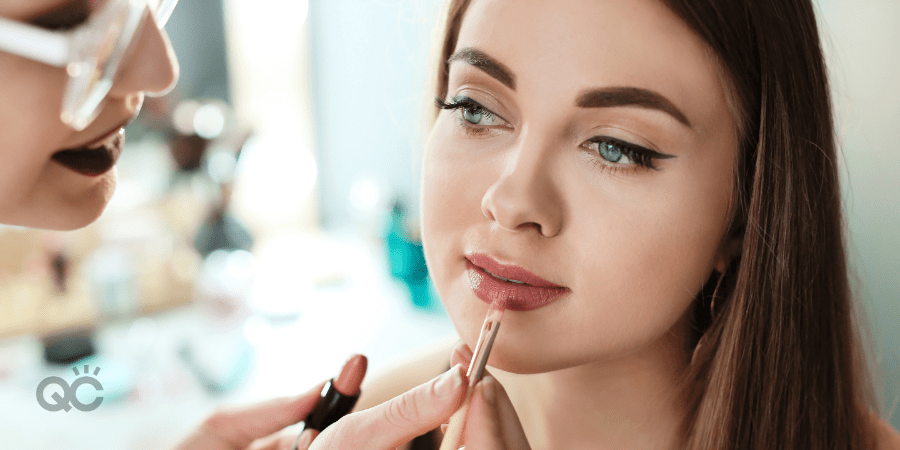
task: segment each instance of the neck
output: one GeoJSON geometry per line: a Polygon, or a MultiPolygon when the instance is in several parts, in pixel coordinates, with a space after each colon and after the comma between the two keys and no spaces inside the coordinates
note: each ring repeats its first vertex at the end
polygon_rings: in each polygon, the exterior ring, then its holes
{"type": "Polygon", "coordinates": [[[680,333],[668,333],[662,340],[640,351],[617,358],[546,373],[526,375],[512,374],[492,369],[492,373],[506,388],[534,450],[559,449],[619,449],[664,450],[675,449],[680,441],[680,428],[684,413],[683,401],[678,384],[687,367],[689,355],[684,348],[684,340],[673,336],[680,333]]]}

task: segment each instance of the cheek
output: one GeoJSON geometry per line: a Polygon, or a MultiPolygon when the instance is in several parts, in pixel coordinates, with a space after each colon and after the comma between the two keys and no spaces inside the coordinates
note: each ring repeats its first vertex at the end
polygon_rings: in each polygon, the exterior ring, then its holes
{"type": "Polygon", "coordinates": [[[36,62],[13,56],[0,52],[0,66],[3,70],[0,74],[0,87],[4,101],[0,105],[0,124],[6,136],[7,133],[20,134],[25,133],[32,141],[37,138],[50,139],[63,136],[69,131],[59,118],[67,78],[63,69],[47,66],[36,62]]]}
{"type": "Polygon", "coordinates": [[[447,140],[440,128],[437,124],[426,147],[423,169],[421,204],[423,243],[427,262],[439,291],[447,278],[452,249],[459,243],[458,231],[464,229],[471,217],[471,208],[461,190],[465,184],[458,166],[448,155],[447,140]]]}
{"type": "Polygon", "coordinates": [[[487,222],[481,211],[481,199],[490,182],[490,167],[475,164],[462,153],[465,146],[459,145],[447,123],[437,122],[426,147],[424,159],[421,202],[422,238],[428,268],[440,297],[460,334],[465,336],[470,324],[474,324],[475,336],[487,309],[479,310],[480,302],[471,293],[465,273],[464,251],[469,232],[487,222]]]}
{"type": "Polygon", "coordinates": [[[20,222],[40,212],[35,210],[59,206],[48,199],[42,200],[44,189],[40,184],[49,176],[50,157],[73,132],[58,120],[66,77],[62,71],[0,52],[0,95],[4,99],[0,104],[0,223],[20,222]]]}
{"type": "Polygon", "coordinates": [[[714,267],[728,213],[728,177],[697,177],[697,172],[693,176],[675,177],[665,180],[666,189],[650,189],[630,194],[625,191],[607,191],[590,199],[582,197],[590,190],[569,188],[569,198],[583,206],[573,209],[565,254],[572,255],[570,269],[577,290],[582,294],[574,298],[570,325],[580,334],[587,335],[602,330],[603,339],[598,339],[598,348],[614,353],[626,352],[659,338],[674,327],[684,325],[682,321],[714,267]]]}
{"type": "Polygon", "coordinates": [[[586,334],[601,328],[605,338],[601,344],[611,352],[624,351],[656,338],[676,325],[692,302],[711,270],[715,247],[713,234],[704,234],[697,228],[686,230],[675,210],[662,221],[653,220],[653,216],[641,215],[626,211],[618,213],[607,210],[604,219],[586,222],[596,226],[573,230],[573,235],[580,236],[571,243],[571,273],[576,285],[573,289],[581,293],[571,307],[579,312],[572,326],[586,334]]]}

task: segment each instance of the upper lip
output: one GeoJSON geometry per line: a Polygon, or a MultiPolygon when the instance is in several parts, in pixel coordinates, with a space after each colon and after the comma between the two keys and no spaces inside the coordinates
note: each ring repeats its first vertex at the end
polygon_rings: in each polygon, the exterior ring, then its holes
{"type": "Polygon", "coordinates": [[[104,141],[108,138],[114,133],[123,128],[129,125],[137,116],[135,115],[125,120],[116,126],[108,130],[104,133],[100,135],[96,138],[86,143],[82,144],[69,148],[60,151],[90,148],[104,141]]]}
{"type": "Polygon", "coordinates": [[[564,288],[564,287],[548,281],[529,271],[519,266],[502,264],[498,262],[488,255],[479,253],[474,253],[465,256],[473,265],[480,267],[491,274],[500,277],[511,280],[519,281],[531,286],[549,288],[564,288]]]}

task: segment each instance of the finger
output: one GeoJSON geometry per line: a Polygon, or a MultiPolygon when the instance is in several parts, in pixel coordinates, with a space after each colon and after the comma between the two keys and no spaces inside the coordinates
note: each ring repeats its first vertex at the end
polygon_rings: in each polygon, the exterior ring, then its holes
{"type": "Polygon", "coordinates": [[[468,366],[473,356],[472,350],[461,340],[456,343],[451,353],[451,360],[450,362],[451,366],[458,364],[461,364],[466,367],[468,366]]]}
{"type": "Polygon", "coordinates": [[[311,448],[318,449],[349,448],[392,449],[407,442],[447,421],[463,402],[465,397],[465,387],[463,369],[461,365],[457,365],[440,376],[378,406],[346,416],[323,432],[314,442],[311,448]]]}
{"type": "Polygon", "coordinates": [[[526,449],[530,448],[519,418],[505,390],[497,380],[490,376],[486,376],[476,385],[466,426],[466,444],[468,448],[489,450],[512,449],[526,449]]]}
{"type": "Polygon", "coordinates": [[[530,449],[530,447],[520,419],[504,387],[495,378],[489,377],[489,384],[493,384],[495,406],[498,412],[502,426],[502,433],[504,441],[510,449],[530,449]]]}
{"type": "Polygon", "coordinates": [[[222,407],[205,420],[198,430],[178,448],[185,450],[198,448],[209,449],[245,449],[257,438],[270,435],[288,426],[303,420],[312,410],[319,399],[324,383],[321,383],[309,391],[299,396],[280,398],[249,406],[239,407],[222,407]]]}
{"type": "MultiPolygon", "coordinates": [[[[471,350],[463,341],[458,341],[451,354],[451,365],[461,364],[465,367],[469,367],[473,354],[471,350]]],[[[482,376],[487,376],[491,374],[486,367],[482,371],[482,376]]]]}
{"type": "Polygon", "coordinates": [[[486,393],[485,388],[491,378],[487,376],[475,386],[469,407],[463,440],[468,448],[483,450],[499,450],[506,449],[501,432],[501,425],[497,410],[491,393],[486,393]]]}

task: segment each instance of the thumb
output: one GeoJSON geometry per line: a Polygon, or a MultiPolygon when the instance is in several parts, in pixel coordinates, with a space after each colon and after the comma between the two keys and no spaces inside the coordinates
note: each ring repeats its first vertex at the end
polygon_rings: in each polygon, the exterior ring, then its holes
{"type": "Polygon", "coordinates": [[[346,416],[325,430],[314,442],[313,449],[353,449],[362,448],[382,450],[393,449],[437,427],[448,419],[460,406],[464,401],[466,392],[462,365],[458,364],[442,375],[378,406],[346,416]]]}

